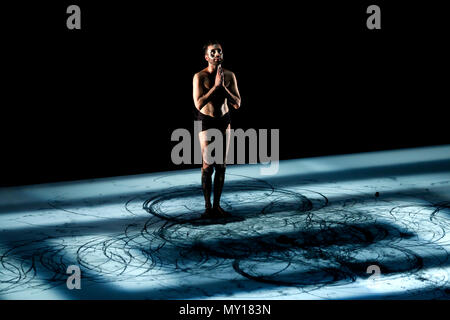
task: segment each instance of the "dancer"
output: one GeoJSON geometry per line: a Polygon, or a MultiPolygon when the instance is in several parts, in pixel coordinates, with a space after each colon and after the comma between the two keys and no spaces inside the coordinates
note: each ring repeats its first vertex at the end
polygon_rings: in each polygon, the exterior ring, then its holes
{"type": "Polygon", "coordinates": [[[205,44],[204,48],[205,60],[209,63],[207,67],[194,75],[193,84],[193,99],[198,112],[197,120],[201,121],[202,127],[199,137],[202,155],[201,179],[203,192],[205,200],[205,211],[202,216],[203,218],[226,217],[231,215],[220,206],[220,199],[225,179],[226,161],[225,162],[229,144],[229,137],[226,133],[231,127],[231,123],[229,105],[238,110],[241,104],[241,99],[238,88],[236,77],[234,73],[222,67],[223,57],[223,52],[221,44],[216,41],[210,41],[205,44]],[[207,130],[212,128],[219,129],[224,138],[225,144],[225,151],[222,163],[208,163],[206,155],[208,150],[207,130]],[[214,198],[213,205],[211,205],[212,176],[214,169],[214,198]]]}

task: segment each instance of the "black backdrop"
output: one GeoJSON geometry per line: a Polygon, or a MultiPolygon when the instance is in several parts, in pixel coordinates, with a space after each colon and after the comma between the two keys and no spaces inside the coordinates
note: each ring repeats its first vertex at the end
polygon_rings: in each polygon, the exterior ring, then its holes
{"type": "Polygon", "coordinates": [[[2,186],[131,174],[193,167],[171,165],[170,152],[175,143],[170,141],[171,132],[177,128],[193,129],[192,75],[206,66],[201,49],[205,39],[217,39],[223,42],[226,68],[235,72],[242,97],[242,108],[232,114],[234,128],[280,128],[280,159],[381,150],[448,143],[448,120],[443,112],[448,104],[448,52],[444,10],[435,4],[406,2],[386,3],[381,1],[352,3],[346,1],[288,2],[199,2],[167,3],[120,1],[75,1],[20,2],[3,6],[3,28],[4,74],[2,113],[2,186]],[[382,30],[366,30],[366,7],[374,3],[380,5],[382,12],[382,30]],[[81,9],[82,30],[66,30],[66,9],[69,4],[78,4],[81,9]]]}

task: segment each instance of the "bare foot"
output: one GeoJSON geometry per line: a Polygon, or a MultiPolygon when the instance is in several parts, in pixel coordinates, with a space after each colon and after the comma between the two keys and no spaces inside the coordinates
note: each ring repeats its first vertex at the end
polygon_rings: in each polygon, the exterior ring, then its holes
{"type": "Polygon", "coordinates": [[[217,213],[211,208],[206,208],[204,212],[201,216],[201,218],[208,219],[217,218],[217,213]]]}
{"type": "Polygon", "coordinates": [[[219,217],[225,217],[223,218],[231,217],[231,214],[223,209],[222,207],[218,206],[216,207],[214,207],[214,209],[216,213],[219,217]]]}

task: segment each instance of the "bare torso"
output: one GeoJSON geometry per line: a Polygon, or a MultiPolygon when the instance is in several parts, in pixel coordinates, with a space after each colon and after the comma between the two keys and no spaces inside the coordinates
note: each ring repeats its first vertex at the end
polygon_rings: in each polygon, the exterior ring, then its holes
{"type": "MultiPolygon", "coordinates": [[[[200,112],[206,115],[213,117],[220,117],[229,112],[229,107],[227,103],[227,99],[224,92],[219,92],[217,95],[202,108],[201,108],[200,112]]],[[[214,86],[216,74],[214,73],[209,73],[207,68],[206,68],[198,73],[201,85],[204,91],[207,92],[214,86]]],[[[232,73],[224,68],[224,86],[229,88],[232,80],[232,73]]]]}

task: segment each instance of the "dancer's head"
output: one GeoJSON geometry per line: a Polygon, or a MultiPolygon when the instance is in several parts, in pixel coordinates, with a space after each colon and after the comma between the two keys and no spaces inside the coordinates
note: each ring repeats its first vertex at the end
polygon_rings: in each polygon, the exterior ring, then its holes
{"type": "Polygon", "coordinates": [[[216,40],[210,40],[205,44],[203,48],[204,50],[205,59],[208,63],[209,64],[214,65],[218,65],[222,64],[223,60],[223,50],[221,44],[216,40]]]}

